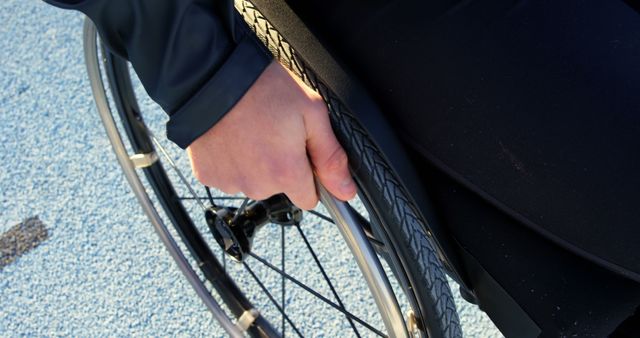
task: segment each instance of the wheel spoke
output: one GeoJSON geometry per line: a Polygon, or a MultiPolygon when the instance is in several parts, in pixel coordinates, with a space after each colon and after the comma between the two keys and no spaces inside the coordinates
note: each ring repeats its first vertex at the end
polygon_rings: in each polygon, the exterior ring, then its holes
{"type": "MultiPolygon", "coordinates": [[[[211,199],[215,200],[242,200],[246,198],[244,197],[222,196],[221,196],[212,196],[211,199]]],[[[204,197],[200,196],[196,197],[190,197],[178,196],[177,199],[182,200],[208,200],[210,199],[208,196],[204,197]]]]}
{"type": "MultiPolygon", "coordinates": [[[[191,185],[186,179],[182,172],[175,163],[170,157],[165,149],[152,132],[147,127],[147,131],[150,137],[155,145],[159,149],[170,165],[178,175],[180,179],[187,187],[190,192],[194,197],[198,196],[191,185]]],[[[200,199],[195,199],[204,211],[207,209],[204,204],[200,199]]]]}
{"type": "MultiPolygon", "coordinates": [[[[207,195],[207,199],[208,199],[210,203],[212,208],[216,209],[218,207],[217,206],[214,201],[214,197],[212,195],[209,187],[208,186],[204,186],[207,195]]],[[[223,269],[225,272],[226,273],[227,272],[226,265],[226,255],[224,251],[222,250],[221,249],[222,253],[223,265],[223,269]]]]}
{"type": "Polygon", "coordinates": [[[223,260],[223,268],[226,273],[227,270],[227,264],[226,253],[224,252],[222,252],[223,260]]]}
{"type": "Polygon", "coordinates": [[[346,316],[364,326],[376,334],[381,337],[388,337],[379,330],[375,328],[370,324],[349,312],[342,307],[336,304],[316,291],[299,281],[295,278],[276,267],[271,264],[263,258],[255,254],[250,252],[249,255],[257,260],[270,269],[280,274],[286,278],[306,291],[310,293],[320,300],[342,313],[346,316]]]}
{"type": "MultiPolygon", "coordinates": [[[[306,236],[302,230],[299,224],[295,224],[295,226],[302,238],[305,244],[313,258],[316,264],[320,270],[325,280],[341,308],[346,309],[342,301],[330,280],[327,274],[314,251],[311,246],[306,236]]],[[[347,320],[348,320],[353,330],[357,337],[361,337],[352,319],[347,316],[347,320]]]]}
{"type": "Polygon", "coordinates": [[[247,205],[249,201],[249,199],[245,197],[239,209],[236,211],[234,216],[230,223],[231,224],[236,224],[234,223],[238,220],[239,216],[243,214],[247,205]]]}
{"type": "Polygon", "coordinates": [[[207,197],[212,207],[215,208],[217,207],[215,203],[209,187],[208,186],[204,186],[207,194],[207,197]]]}
{"type": "Polygon", "coordinates": [[[245,261],[243,264],[249,273],[274,305],[280,312],[287,322],[292,326],[293,330],[297,333],[299,337],[303,337],[303,336],[294,324],[286,314],[281,306],[277,303],[275,299],[264,285],[253,271],[245,261]]]}
{"type": "Polygon", "coordinates": [[[314,210],[310,210],[306,211],[320,218],[333,224],[335,224],[335,223],[332,218],[314,210]]]}
{"type": "MultiPolygon", "coordinates": [[[[281,276],[281,302],[283,311],[282,322],[282,334],[283,338],[285,337],[285,332],[286,328],[285,323],[286,307],[285,288],[285,284],[286,280],[285,280],[284,276],[281,276]]],[[[282,271],[286,273],[285,264],[285,228],[283,225],[281,228],[281,267],[282,271]]]]}

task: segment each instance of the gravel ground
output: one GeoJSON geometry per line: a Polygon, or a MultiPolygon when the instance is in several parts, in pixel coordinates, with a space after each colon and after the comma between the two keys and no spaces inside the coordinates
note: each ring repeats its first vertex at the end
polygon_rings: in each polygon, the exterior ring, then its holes
{"type": "MultiPolygon", "coordinates": [[[[105,136],[93,103],[82,58],[81,39],[82,15],[57,9],[35,0],[3,0],[0,5],[0,233],[4,233],[27,218],[37,216],[45,224],[48,238],[0,270],[0,336],[224,336],[222,332],[178,271],[143,215],[123,177],[105,136]]],[[[458,305],[466,337],[500,337],[499,333],[487,318],[473,307],[459,300],[458,305]]],[[[322,319],[310,323],[310,332],[332,336],[332,329],[322,325],[322,319]]],[[[307,305],[298,305],[303,316],[307,305]]],[[[308,275],[309,283],[314,283],[314,276],[308,275]]]]}

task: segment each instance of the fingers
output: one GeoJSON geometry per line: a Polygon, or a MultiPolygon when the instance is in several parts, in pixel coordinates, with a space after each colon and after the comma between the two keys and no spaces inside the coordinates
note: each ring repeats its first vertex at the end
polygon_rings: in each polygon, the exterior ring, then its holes
{"type": "Polygon", "coordinates": [[[309,210],[315,208],[318,202],[318,198],[316,192],[312,169],[305,153],[298,163],[291,172],[291,178],[293,179],[284,192],[291,201],[295,205],[302,209],[309,210]]]}
{"type": "Polygon", "coordinates": [[[294,78],[281,66],[275,64],[268,67],[234,107],[213,127],[193,142],[187,149],[196,178],[208,186],[216,187],[227,193],[243,192],[249,198],[259,200],[284,192],[294,204],[303,209],[312,209],[318,202],[314,179],[314,171],[325,188],[339,199],[347,200],[355,196],[356,188],[349,172],[346,155],[332,132],[325,104],[316,93],[294,78]]]}
{"type": "Polygon", "coordinates": [[[250,166],[247,162],[237,163],[230,161],[213,161],[208,157],[200,157],[191,148],[187,149],[190,156],[193,172],[197,180],[209,187],[214,187],[228,194],[236,194],[241,192],[249,198],[255,200],[262,200],[279,193],[285,193],[292,202],[301,209],[309,210],[314,208],[318,201],[316,193],[312,169],[302,140],[300,147],[296,150],[291,149],[272,151],[265,155],[265,151],[258,149],[254,150],[265,157],[254,154],[246,155],[255,160],[250,166]]]}
{"type": "Polygon", "coordinates": [[[347,155],[337,140],[331,128],[328,114],[324,102],[318,100],[316,107],[304,115],[305,127],[307,131],[307,149],[311,162],[316,174],[326,189],[339,199],[345,201],[354,197],[356,193],[356,186],[349,172],[347,155]]]}
{"type": "Polygon", "coordinates": [[[314,208],[318,201],[315,188],[313,173],[304,146],[299,149],[286,151],[279,154],[277,152],[262,161],[261,165],[254,166],[252,171],[248,175],[243,186],[243,190],[247,196],[253,199],[265,199],[273,195],[280,193],[286,194],[293,204],[302,209],[309,210],[314,208]]]}

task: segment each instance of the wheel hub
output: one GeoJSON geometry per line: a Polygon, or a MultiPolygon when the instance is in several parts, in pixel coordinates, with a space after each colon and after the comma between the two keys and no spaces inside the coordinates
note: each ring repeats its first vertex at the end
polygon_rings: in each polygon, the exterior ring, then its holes
{"type": "Polygon", "coordinates": [[[216,241],[224,251],[224,252],[237,261],[242,261],[251,250],[253,239],[258,230],[264,225],[268,223],[273,223],[283,225],[291,225],[298,224],[302,219],[302,210],[293,205],[284,194],[277,194],[265,200],[250,202],[245,208],[241,209],[230,207],[211,207],[206,210],[205,217],[207,223],[216,241]]]}

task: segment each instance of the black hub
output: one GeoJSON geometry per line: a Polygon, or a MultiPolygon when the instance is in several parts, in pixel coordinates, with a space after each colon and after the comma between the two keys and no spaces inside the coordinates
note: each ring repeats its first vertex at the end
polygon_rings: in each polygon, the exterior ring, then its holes
{"type": "Polygon", "coordinates": [[[265,200],[251,202],[245,208],[241,209],[229,207],[217,208],[211,207],[205,211],[205,217],[208,225],[216,241],[227,254],[237,261],[242,261],[246,255],[250,252],[254,235],[265,223],[272,223],[284,225],[291,225],[298,224],[302,218],[302,210],[293,205],[284,194],[277,194],[265,200]]]}

